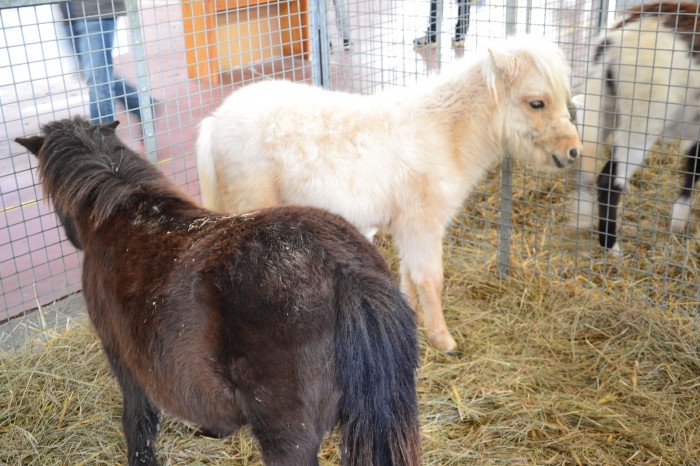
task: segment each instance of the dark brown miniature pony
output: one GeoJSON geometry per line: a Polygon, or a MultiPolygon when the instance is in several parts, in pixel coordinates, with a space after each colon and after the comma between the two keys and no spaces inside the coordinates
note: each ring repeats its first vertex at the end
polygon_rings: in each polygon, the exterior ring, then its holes
{"type": "Polygon", "coordinates": [[[324,435],[339,422],[343,465],[420,465],[420,453],[415,376],[418,362],[415,315],[399,291],[378,251],[349,223],[325,210],[297,207],[270,208],[241,215],[222,216],[203,209],[169,182],[156,168],[121,142],[115,133],[116,123],[99,127],[78,118],[49,123],[42,128],[43,135],[16,140],[36,155],[44,191],[51,198],[70,241],[84,251],[83,291],[90,316],[124,395],[122,420],[127,442],[129,465],[157,465],[155,447],[160,409],[199,426],[211,435],[226,436],[249,423],[267,465],[318,465],[317,455],[324,435]]]}

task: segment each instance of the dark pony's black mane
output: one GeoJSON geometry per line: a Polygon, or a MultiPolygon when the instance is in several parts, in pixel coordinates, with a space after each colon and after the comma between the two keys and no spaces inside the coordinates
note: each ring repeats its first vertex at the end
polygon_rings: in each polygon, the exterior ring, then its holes
{"type": "Polygon", "coordinates": [[[80,117],[76,117],[72,120],[60,120],[42,126],[45,142],[38,156],[41,160],[40,172],[47,195],[51,197],[56,207],[66,214],[73,216],[80,210],[92,204],[92,217],[96,227],[135,197],[156,196],[162,201],[180,201],[185,204],[193,204],[190,200],[170,184],[157,168],[123,143],[116,135],[116,123],[96,127],[80,117]]]}

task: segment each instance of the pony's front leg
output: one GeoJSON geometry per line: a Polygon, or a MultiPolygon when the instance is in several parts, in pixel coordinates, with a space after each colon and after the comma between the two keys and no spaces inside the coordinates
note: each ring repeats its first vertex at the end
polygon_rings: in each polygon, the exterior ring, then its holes
{"type": "Polygon", "coordinates": [[[685,151],[685,165],[683,177],[683,182],[680,194],[673,206],[670,227],[672,233],[679,234],[684,230],[691,216],[691,210],[695,184],[700,176],[700,143],[693,141],[683,141],[682,147],[685,151]]]}
{"type": "Polygon", "coordinates": [[[418,326],[423,326],[423,314],[419,307],[418,298],[416,287],[411,277],[410,271],[405,261],[401,261],[400,266],[400,284],[401,292],[405,295],[408,300],[410,305],[416,314],[418,326]]]}
{"type": "MultiPolygon", "coordinates": [[[[620,252],[616,234],[619,203],[627,182],[642,165],[648,148],[655,142],[657,136],[647,136],[636,133],[632,133],[629,137],[629,147],[622,147],[614,145],[611,160],[607,162],[598,178],[599,226],[599,242],[602,247],[616,254],[620,252]]],[[[616,133],[615,143],[619,140],[625,141],[624,136],[631,134],[627,132],[616,133]]]]}
{"type": "Polygon", "coordinates": [[[122,423],[127,443],[128,453],[128,466],[159,466],[155,454],[155,444],[159,423],[159,411],[150,401],[145,393],[137,383],[128,369],[122,364],[120,360],[114,353],[107,351],[109,361],[120,386],[123,398],[122,423]]]}
{"type": "Polygon", "coordinates": [[[568,226],[577,230],[592,229],[594,225],[594,214],[596,182],[596,174],[591,172],[585,172],[579,169],[576,175],[576,190],[575,197],[570,204],[568,216],[569,217],[568,226]]]}
{"type": "Polygon", "coordinates": [[[428,339],[437,349],[446,353],[454,352],[457,346],[455,341],[448,329],[444,318],[441,299],[443,282],[442,253],[442,230],[436,232],[421,231],[417,234],[412,234],[404,231],[395,233],[394,238],[400,255],[402,276],[402,287],[407,293],[409,300],[417,294],[422,312],[422,323],[428,339]]]}
{"type": "Polygon", "coordinates": [[[417,283],[417,289],[423,312],[423,325],[425,329],[428,340],[439,350],[446,353],[451,353],[455,351],[457,346],[455,341],[448,329],[444,317],[441,299],[443,281],[442,268],[440,272],[425,277],[417,283]]]}
{"type": "Polygon", "coordinates": [[[576,96],[572,99],[576,102],[576,117],[583,148],[582,152],[575,162],[576,189],[575,198],[569,203],[567,226],[576,230],[593,229],[596,215],[596,179],[602,167],[603,162],[602,157],[603,146],[611,133],[615,123],[614,117],[615,98],[607,93],[605,82],[602,78],[604,71],[599,65],[595,69],[585,85],[590,94],[576,96]]]}
{"type": "Polygon", "coordinates": [[[612,159],[606,163],[598,179],[599,224],[599,244],[607,250],[619,251],[619,246],[616,245],[617,213],[621,195],[624,187],[624,183],[616,183],[615,174],[617,162],[612,159]]]}

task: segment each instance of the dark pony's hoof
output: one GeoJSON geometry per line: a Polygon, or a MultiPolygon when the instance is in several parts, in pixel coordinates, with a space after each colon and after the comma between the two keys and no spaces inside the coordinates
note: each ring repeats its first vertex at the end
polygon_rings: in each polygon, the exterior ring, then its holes
{"type": "Polygon", "coordinates": [[[205,437],[219,439],[223,439],[228,437],[232,434],[229,432],[219,432],[200,427],[195,429],[194,435],[200,437],[205,437]]]}

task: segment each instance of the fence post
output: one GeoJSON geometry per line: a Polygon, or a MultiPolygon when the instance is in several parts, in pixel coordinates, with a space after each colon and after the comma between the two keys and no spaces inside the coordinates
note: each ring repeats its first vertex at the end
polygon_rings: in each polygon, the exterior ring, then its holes
{"type": "MultiPolygon", "coordinates": [[[[436,59],[438,64],[438,70],[442,70],[442,38],[444,6],[443,0],[436,0],[436,16],[435,18],[436,26],[435,26],[437,55],[436,59]]],[[[430,24],[428,24],[428,28],[430,28],[430,24]]],[[[431,19],[429,16],[429,22],[431,19]]]]}
{"type": "MultiPolygon", "coordinates": [[[[499,258],[499,271],[502,276],[506,276],[509,272],[510,268],[510,256],[512,225],[511,221],[512,213],[512,157],[509,152],[503,160],[501,168],[501,195],[500,224],[499,235],[500,239],[499,258]]],[[[506,36],[511,36],[516,32],[517,22],[517,0],[506,0],[506,36]]]]}
{"type": "Polygon", "coordinates": [[[312,66],[312,79],[314,85],[328,89],[331,87],[330,76],[330,45],[328,37],[326,0],[312,0],[311,6],[312,66]]]}
{"type": "Polygon", "coordinates": [[[131,36],[131,40],[134,50],[136,72],[137,74],[137,85],[144,145],[146,156],[149,161],[155,164],[157,160],[155,128],[153,102],[150,96],[151,92],[148,76],[148,67],[146,61],[146,56],[139,12],[137,0],[126,0],[127,14],[129,22],[129,29],[131,36]]]}
{"type": "Polygon", "coordinates": [[[526,20],[525,18],[526,26],[526,33],[530,33],[531,31],[532,19],[532,1],[534,0],[526,0],[526,20]]]}
{"type": "Polygon", "coordinates": [[[597,0],[597,8],[593,9],[597,13],[595,21],[595,33],[596,35],[600,33],[601,29],[607,27],[608,16],[609,6],[609,0],[597,0]]]}

